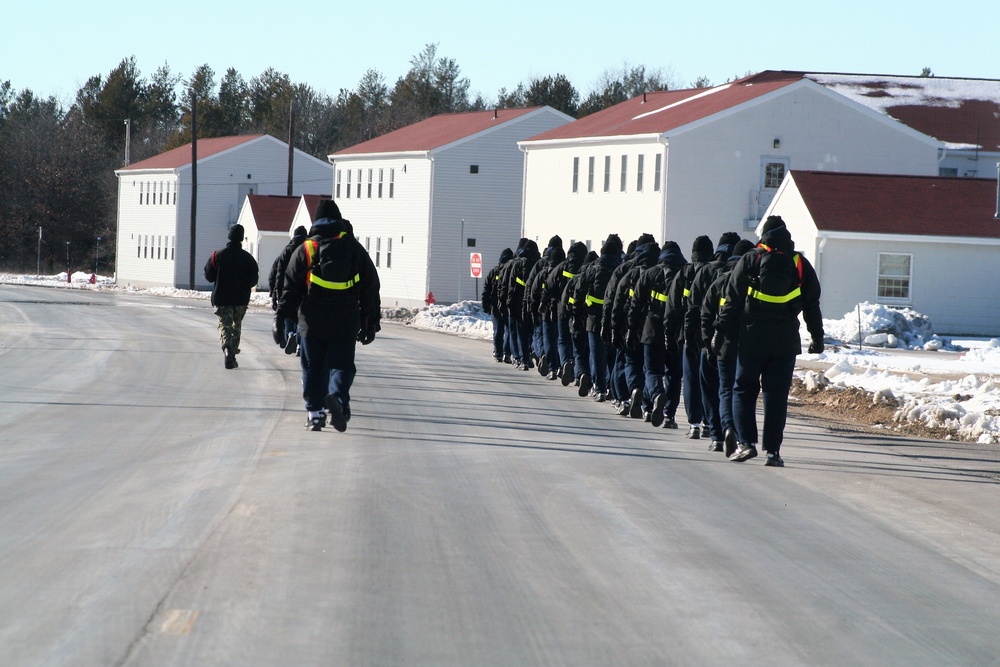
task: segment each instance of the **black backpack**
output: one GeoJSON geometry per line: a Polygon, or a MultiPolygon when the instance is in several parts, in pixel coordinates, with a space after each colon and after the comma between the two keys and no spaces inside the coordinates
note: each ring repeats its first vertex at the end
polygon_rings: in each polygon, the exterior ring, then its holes
{"type": "Polygon", "coordinates": [[[758,248],[755,264],[757,268],[756,275],[751,277],[747,298],[747,308],[749,312],[776,313],[784,313],[790,310],[797,313],[801,308],[799,299],[801,295],[802,271],[801,256],[797,253],[789,253],[761,244],[758,248]]]}

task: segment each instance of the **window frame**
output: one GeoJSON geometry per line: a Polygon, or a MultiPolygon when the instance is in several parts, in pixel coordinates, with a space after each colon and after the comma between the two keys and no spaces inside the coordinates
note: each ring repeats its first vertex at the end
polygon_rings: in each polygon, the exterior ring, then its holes
{"type": "Polygon", "coordinates": [[[573,158],[572,183],[572,193],[579,193],[579,163],[580,159],[578,156],[573,158]]]}
{"type": "Polygon", "coordinates": [[[901,252],[887,252],[878,251],[876,261],[876,302],[891,305],[910,305],[913,301],[913,253],[901,252]],[[907,274],[905,275],[891,272],[892,266],[884,267],[883,258],[905,258],[907,274]],[[899,292],[903,295],[892,294],[889,292],[899,292]]]}

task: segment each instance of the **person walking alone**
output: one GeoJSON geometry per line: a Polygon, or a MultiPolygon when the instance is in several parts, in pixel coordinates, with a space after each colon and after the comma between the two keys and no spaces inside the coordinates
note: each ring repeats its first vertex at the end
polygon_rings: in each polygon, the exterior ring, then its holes
{"type": "Polygon", "coordinates": [[[228,234],[228,242],[225,248],[212,253],[204,268],[204,275],[207,281],[213,284],[211,303],[215,308],[222,349],[225,356],[224,364],[226,369],[234,369],[238,367],[235,355],[239,352],[242,322],[247,310],[251,293],[256,287],[259,275],[257,262],[250,253],[243,249],[244,228],[238,224],[232,227],[228,234]]]}

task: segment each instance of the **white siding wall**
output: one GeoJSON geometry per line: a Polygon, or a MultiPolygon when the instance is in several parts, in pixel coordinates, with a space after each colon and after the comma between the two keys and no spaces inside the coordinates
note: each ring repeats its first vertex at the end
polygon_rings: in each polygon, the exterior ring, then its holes
{"type": "Polygon", "coordinates": [[[760,189],[762,182],[762,158],[789,158],[789,169],[892,174],[937,175],[938,171],[936,147],[818,91],[803,87],[759,105],[749,107],[671,138],[666,213],[667,236],[678,242],[687,254],[696,236],[706,234],[715,241],[725,231],[737,231],[752,239],[752,232],[742,229],[749,210],[750,192],[760,189]],[[773,148],[774,138],[780,139],[780,148],[773,148]]]}
{"type": "Polygon", "coordinates": [[[961,151],[949,150],[945,154],[939,165],[940,169],[954,169],[956,177],[989,178],[997,178],[997,164],[1000,159],[1000,153],[978,152],[974,150],[965,150],[961,151]]]}
{"type": "Polygon", "coordinates": [[[431,164],[427,158],[416,155],[409,157],[378,158],[374,157],[337,158],[334,167],[334,180],[339,169],[342,173],[340,198],[334,195],[343,216],[351,222],[356,236],[362,244],[367,246],[373,261],[377,259],[382,305],[408,307],[422,305],[427,293],[427,276],[431,164]],[[353,170],[351,198],[346,197],[346,169],[353,170]],[[362,198],[357,198],[357,174],[359,168],[362,174],[362,198]],[[380,168],[383,174],[383,194],[378,198],[378,178],[380,168]],[[370,199],[367,188],[369,168],[374,182],[370,199]],[[389,196],[391,170],[394,174],[393,197],[389,196]],[[391,266],[387,265],[391,239],[391,266]]]}
{"type": "MultiPolygon", "coordinates": [[[[195,287],[199,289],[211,288],[203,276],[203,268],[212,251],[225,246],[230,225],[235,223],[243,202],[240,185],[255,184],[255,194],[287,194],[287,146],[266,136],[222,154],[200,160],[198,167],[197,249],[194,264],[195,287]]],[[[141,286],[166,285],[184,287],[189,286],[191,171],[189,165],[177,171],[178,194],[168,223],[165,212],[154,211],[154,207],[138,206],[138,192],[129,192],[132,181],[144,178],[140,173],[125,172],[119,176],[119,257],[123,258],[130,252],[135,256],[134,235],[172,234],[176,240],[174,260],[165,266],[150,267],[139,263],[118,263],[118,279],[120,283],[141,286]]],[[[315,192],[332,179],[329,165],[297,152],[294,163],[294,193],[315,192]]]]}
{"type": "MultiPolygon", "coordinates": [[[[654,186],[656,155],[665,153],[665,147],[660,142],[640,142],[558,147],[530,147],[526,154],[527,166],[524,212],[524,235],[544,245],[553,234],[560,234],[567,249],[571,239],[588,242],[595,251],[610,233],[618,233],[625,245],[643,233],[651,233],[662,243],[662,182],[659,191],[654,186]],[[620,188],[621,158],[627,156],[626,192],[622,193],[620,188]],[[638,191],[637,174],[639,154],[643,156],[643,191],[638,191]],[[594,157],[594,192],[588,192],[589,160],[594,157]],[[611,164],[608,193],[604,191],[605,159],[609,155],[611,164]],[[579,158],[578,189],[573,193],[573,158],[579,158]]],[[[664,156],[661,168],[661,182],[666,172],[666,160],[664,156]]]]}
{"type": "Polygon", "coordinates": [[[176,240],[177,206],[173,203],[178,181],[173,172],[154,172],[129,173],[119,178],[118,201],[119,223],[116,248],[116,274],[120,283],[140,286],[173,284],[173,256],[176,240]],[[160,203],[159,192],[163,192],[163,203],[160,203]],[[153,193],[156,193],[156,203],[153,203],[153,193]],[[147,192],[150,196],[147,204],[147,192]]]}

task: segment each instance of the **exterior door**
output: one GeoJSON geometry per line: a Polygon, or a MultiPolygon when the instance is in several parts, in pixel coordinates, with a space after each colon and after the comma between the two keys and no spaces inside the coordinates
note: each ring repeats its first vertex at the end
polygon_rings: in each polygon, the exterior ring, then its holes
{"type": "Polygon", "coordinates": [[[761,184],[758,205],[758,219],[762,216],[770,204],[790,167],[790,158],[785,157],[765,156],[761,160],[761,184]]]}

